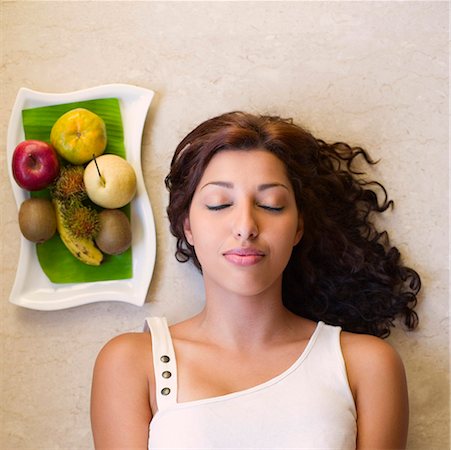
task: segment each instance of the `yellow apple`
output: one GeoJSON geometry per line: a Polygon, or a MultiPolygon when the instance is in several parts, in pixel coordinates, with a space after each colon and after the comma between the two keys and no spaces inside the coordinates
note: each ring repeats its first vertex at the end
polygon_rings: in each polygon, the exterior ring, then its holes
{"type": "Polygon", "coordinates": [[[91,201],[104,208],[111,209],[121,208],[132,200],[136,193],[137,183],[135,171],[129,162],[119,156],[111,154],[105,154],[93,160],[86,166],[84,174],[84,181],[87,194],[91,201]]]}
{"type": "Polygon", "coordinates": [[[106,127],[102,118],[96,114],[84,108],[77,108],[67,112],[58,118],[51,129],[50,140],[53,146],[62,157],[73,164],[83,164],[93,159],[93,154],[96,158],[104,153],[107,143],[106,127]]]}

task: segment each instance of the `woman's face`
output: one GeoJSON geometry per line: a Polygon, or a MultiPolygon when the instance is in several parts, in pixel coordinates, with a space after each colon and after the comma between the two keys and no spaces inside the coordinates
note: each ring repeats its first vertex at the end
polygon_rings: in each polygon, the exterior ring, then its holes
{"type": "Polygon", "coordinates": [[[201,266],[206,287],[219,289],[246,296],[259,294],[271,288],[281,289],[282,273],[288,262],[294,245],[300,241],[302,234],[302,219],[297,209],[293,190],[281,160],[265,150],[228,150],[220,152],[213,157],[206,169],[195,191],[188,216],[184,228],[187,240],[194,247],[201,266]]]}

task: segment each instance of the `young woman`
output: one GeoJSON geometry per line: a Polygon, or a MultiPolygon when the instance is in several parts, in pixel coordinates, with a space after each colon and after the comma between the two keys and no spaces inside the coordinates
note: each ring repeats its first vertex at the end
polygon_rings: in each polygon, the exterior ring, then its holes
{"type": "Polygon", "coordinates": [[[170,195],[168,214],[172,232],[177,239],[177,259],[182,262],[192,260],[202,273],[206,296],[205,307],[198,315],[168,328],[165,318],[149,318],[146,332],[125,334],[110,341],[101,351],[95,365],[92,393],[92,424],[96,449],[128,448],[265,449],[405,449],[408,426],[408,403],[405,373],[399,355],[380,337],[386,337],[398,318],[411,330],[418,321],[414,308],[421,281],[415,271],[402,265],[398,250],[390,245],[386,233],[377,231],[371,220],[391,205],[381,184],[364,180],[355,168],[357,158],[368,164],[374,164],[365,150],[340,143],[329,145],[286,119],[233,112],[205,121],[185,137],[176,150],[166,182],[170,195]],[[381,202],[376,190],[384,196],[381,202]]]}

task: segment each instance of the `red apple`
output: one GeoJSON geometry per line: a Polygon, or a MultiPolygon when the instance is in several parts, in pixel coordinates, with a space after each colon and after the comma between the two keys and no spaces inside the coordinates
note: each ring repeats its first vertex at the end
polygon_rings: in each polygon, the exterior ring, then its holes
{"type": "Polygon", "coordinates": [[[45,142],[36,140],[25,140],[17,145],[13,153],[12,162],[12,170],[14,178],[18,185],[24,189],[30,191],[35,191],[43,189],[49,186],[57,177],[60,171],[60,163],[56,152],[51,145],[45,142]]]}

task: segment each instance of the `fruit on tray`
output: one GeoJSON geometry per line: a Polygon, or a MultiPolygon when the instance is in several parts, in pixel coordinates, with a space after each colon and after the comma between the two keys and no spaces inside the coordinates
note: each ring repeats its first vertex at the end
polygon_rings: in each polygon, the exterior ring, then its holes
{"type": "Polygon", "coordinates": [[[72,164],[83,164],[91,160],[93,156],[97,157],[104,153],[107,143],[107,136],[105,123],[101,117],[91,111],[84,108],[76,108],[67,112],[58,118],[51,129],[50,138],[52,144],[60,156],[72,164]]]}
{"type": "Polygon", "coordinates": [[[119,209],[131,202],[136,194],[137,186],[136,174],[132,166],[126,159],[114,154],[104,154],[107,143],[106,127],[103,119],[91,111],[83,108],[75,108],[60,116],[53,125],[50,134],[51,144],[36,140],[27,140],[20,143],[13,152],[12,171],[15,179],[19,186],[28,191],[35,191],[47,188],[50,198],[34,197],[23,202],[19,210],[19,223],[20,229],[25,238],[36,243],[43,243],[58,232],[62,242],[73,256],[85,264],[99,266],[104,259],[104,253],[108,255],[119,255],[131,247],[132,233],[129,219],[125,213],[119,209]]]}
{"type": "Polygon", "coordinates": [[[116,209],[104,209],[99,215],[99,231],[95,239],[95,241],[100,250],[107,254],[112,255],[120,254],[127,250],[130,247],[132,239],[132,234],[129,219],[123,211],[116,209]]]}
{"type": "Polygon", "coordinates": [[[71,253],[82,262],[86,264],[96,266],[100,265],[103,259],[103,254],[95,245],[93,239],[79,237],[75,237],[68,227],[64,217],[64,205],[62,201],[54,198],[53,202],[56,214],[56,226],[62,241],[71,253]]]}
{"type": "Polygon", "coordinates": [[[76,238],[81,238],[94,239],[97,235],[100,227],[99,220],[99,216],[98,212],[89,206],[83,204],[77,200],[69,201],[63,204],[62,212],[64,217],[64,223],[72,235],[76,238]]]}
{"type": "Polygon", "coordinates": [[[24,189],[30,191],[37,191],[48,187],[56,178],[60,171],[60,165],[58,157],[53,147],[44,141],[32,140],[26,140],[19,143],[13,152],[12,161],[12,170],[13,176],[18,185],[24,189]]]}
{"type": "Polygon", "coordinates": [[[94,159],[86,166],[84,174],[84,181],[87,194],[92,202],[104,208],[113,209],[121,208],[130,202],[136,194],[137,182],[135,171],[129,162],[119,156],[112,154],[106,154],[94,159]]]}
{"type": "Polygon", "coordinates": [[[84,167],[80,165],[67,165],[62,168],[59,176],[55,182],[51,187],[51,193],[52,197],[62,200],[74,199],[81,200],[86,199],[87,195],[83,179],[84,173],[84,167]]]}
{"type": "Polygon", "coordinates": [[[21,232],[26,239],[36,243],[42,243],[52,238],[56,231],[56,218],[54,208],[50,200],[43,198],[29,198],[22,203],[19,209],[18,219],[21,232]]]}

